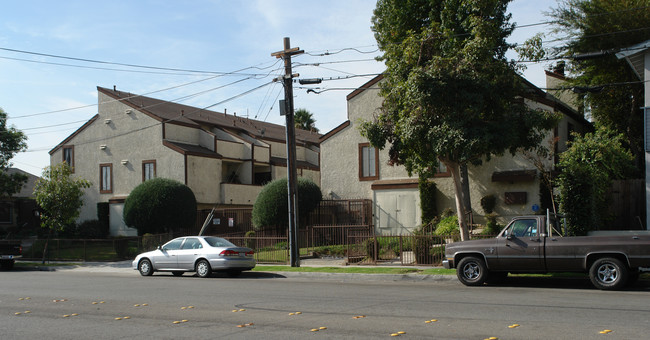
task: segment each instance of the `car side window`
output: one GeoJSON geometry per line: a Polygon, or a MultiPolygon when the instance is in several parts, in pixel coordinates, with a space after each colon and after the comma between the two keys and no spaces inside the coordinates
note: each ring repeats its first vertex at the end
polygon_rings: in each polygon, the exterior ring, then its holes
{"type": "Polygon", "coordinates": [[[194,238],[187,238],[183,244],[181,249],[200,249],[202,248],[202,244],[201,243],[198,239],[194,238]]]}
{"type": "Polygon", "coordinates": [[[163,245],[162,249],[167,251],[170,250],[176,250],[180,249],[182,243],[184,239],[175,239],[163,245]]]}

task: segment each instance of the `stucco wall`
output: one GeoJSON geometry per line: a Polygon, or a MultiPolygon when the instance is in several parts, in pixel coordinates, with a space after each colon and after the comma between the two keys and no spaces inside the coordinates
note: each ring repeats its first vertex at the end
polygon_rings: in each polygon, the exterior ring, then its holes
{"type": "Polygon", "coordinates": [[[196,128],[188,127],[174,124],[166,123],[165,126],[165,139],[172,141],[182,142],[183,143],[199,145],[200,141],[200,130],[196,128]]]}
{"type": "MultiPolygon", "coordinates": [[[[142,182],[142,160],[155,160],[157,177],[171,178],[184,183],[184,159],[182,155],[169,149],[162,145],[162,127],[160,123],[147,115],[136,110],[131,110],[131,114],[124,113],[129,107],[99,92],[99,118],[75,136],[66,145],[74,145],[74,154],[75,176],[87,179],[92,183],[92,187],[85,190],[84,203],[80,212],[79,222],[97,218],[96,202],[105,202],[114,197],[126,197],[134,187],[142,182]],[[112,164],[113,178],[113,193],[99,194],[100,172],[99,164],[112,164]],[[121,164],[123,160],[128,161],[125,165],[121,164]],[[102,145],[106,145],[105,149],[100,149],[102,145]],[[107,124],[106,118],[110,120],[107,124]]],[[[51,155],[50,164],[57,164],[62,162],[62,147],[51,155]]]]}
{"type": "MultiPolygon", "coordinates": [[[[372,199],[374,206],[376,231],[382,234],[394,233],[401,234],[408,232],[421,223],[419,195],[412,194],[418,189],[410,188],[372,191],[371,186],[375,181],[359,181],[359,157],[358,144],[368,142],[359,132],[358,128],[360,120],[372,120],[381,104],[382,99],[376,90],[366,90],[356,95],[348,101],[348,118],[351,124],[329,138],[321,142],[321,188],[326,197],[347,199],[358,198],[372,199]],[[402,203],[394,202],[400,197],[409,202],[409,208],[414,218],[403,216],[401,223],[394,223],[389,227],[379,225],[396,214],[404,214],[404,209],[394,208],[402,203]]],[[[539,205],[539,180],[512,183],[492,181],[492,174],[497,171],[536,170],[535,166],[519,153],[513,157],[507,153],[502,156],[493,158],[479,166],[468,166],[468,172],[470,179],[470,195],[475,223],[484,223],[483,213],[480,203],[481,198],[489,194],[497,197],[496,213],[499,214],[501,222],[505,222],[513,216],[533,213],[533,205],[539,205]],[[505,203],[505,192],[526,192],[527,200],[524,204],[509,205],[505,203]]],[[[437,205],[439,211],[448,208],[455,210],[455,192],[452,177],[436,177],[434,180],[438,188],[437,205]]],[[[387,148],[379,151],[379,181],[410,178],[403,166],[391,166],[387,165],[388,155],[387,148]]],[[[547,105],[527,100],[526,103],[532,108],[552,111],[553,109],[547,105]]],[[[567,129],[567,122],[572,122],[577,128],[581,125],[565,116],[558,128],[561,132],[567,129]]],[[[544,145],[548,146],[548,140],[553,139],[553,131],[548,131],[544,145]]]]}
{"type": "Polygon", "coordinates": [[[220,188],[222,169],[222,163],[221,159],[192,156],[187,156],[187,184],[192,190],[195,195],[197,202],[202,203],[213,203],[218,201],[220,197],[220,188]]]}

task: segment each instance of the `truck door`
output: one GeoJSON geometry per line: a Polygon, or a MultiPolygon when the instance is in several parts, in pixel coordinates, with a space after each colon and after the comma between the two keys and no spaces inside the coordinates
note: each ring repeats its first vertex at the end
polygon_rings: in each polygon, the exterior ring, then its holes
{"type": "Polygon", "coordinates": [[[542,246],[544,241],[540,238],[540,227],[536,218],[522,218],[511,221],[511,223],[497,239],[497,245],[496,250],[497,260],[492,269],[496,270],[511,271],[544,271],[542,246]]]}

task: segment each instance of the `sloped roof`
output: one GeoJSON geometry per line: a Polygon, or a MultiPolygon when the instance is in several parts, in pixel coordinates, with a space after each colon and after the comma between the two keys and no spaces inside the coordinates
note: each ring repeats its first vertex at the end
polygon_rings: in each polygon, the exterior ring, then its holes
{"type": "Polygon", "coordinates": [[[616,56],[620,59],[625,58],[632,68],[639,79],[644,80],[644,57],[646,50],[650,49],[650,39],[641,43],[631,46],[616,53],[616,56]]]}
{"type": "MultiPolygon", "coordinates": [[[[284,142],[286,138],[284,126],[212,111],[190,106],[111,89],[97,87],[98,91],[120,101],[125,104],[145,113],[162,122],[191,126],[198,128],[201,124],[231,130],[238,130],[258,139],[284,142]]],[[[295,128],[296,142],[301,144],[309,143],[318,144],[320,134],[295,128]]]]}
{"type": "Polygon", "coordinates": [[[200,156],[205,157],[218,158],[222,158],[222,156],[215,152],[201,146],[173,141],[169,141],[165,140],[163,144],[173,149],[178,151],[183,154],[200,156]]]}
{"type": "Polygon", "coordinates": [[[13,197],[30,198],[34,197],[33,192],[37,181],[40,177],[31,174],[17,168],[9,168],[5,171],[9,174],[19,173],[27,176],[27,180],[19,192],[12,195],[13,197]]]}
{"type": "MultiPolygon", "coordinates": [[[[535,100],[549,105],[566,115],[585,125],[591,126],[591,123],[589,122],[575,110],[559,99],[548,93],[542,90],[520,75],[519,78],[525,85],[527,89],[525,96],[532,100],[535,100]]],[[[385,77],[382,73],[359,87],[350,93],[346,98],[348,101],[363,92],[371,88],[385,77]]],[[[323,135],[322,141],[330,137],[338,132],[338,127],[323,135]]]]}

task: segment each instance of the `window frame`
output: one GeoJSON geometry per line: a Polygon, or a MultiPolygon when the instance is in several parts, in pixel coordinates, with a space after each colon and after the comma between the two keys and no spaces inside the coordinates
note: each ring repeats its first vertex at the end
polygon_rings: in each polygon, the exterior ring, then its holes
{"type": "Polygon", "coordinates": [[[156,160],[146,160],[142,161],[142,182],[144,182],[147,180],[151,179],[156,178],[157,174],[157,169],[156,160]],[[148,164],[152,164],[153,168],[153,177],[147,179],[146,176],[147,172],[145,170],[147,165],[150,165],[148,164]]]}
{"type": "Polygon", "coordinates": [[[62,162],[66,162],[67,164],[66,158],[66,151],[70,150],[70,163],[68,163],[68,164],[71,168],[73,173],[74,173],[74,159],[75,161],[74,152],[74,145],[66,145],[62,146],[62,162]]]}
{"type": "Polygon", "coordinates": [[[434,174],[434,178],[447,177],[451,177],[451,173],[448,167],[441,162],[440,161],[437,170],[436,168],[436,173],[434,174]],[[445,166],[446,171],[444,172],[440,172],[440,168],[441,166],[445,166]]]}
{"type": "MultiPolygon", "coordinates": [[[[358,155],[359,159],[358,163],[359,171],[358,176],[359,174],[359,180],[362,181],[379,180],[379,150],[371,145],[370,143],[360,143],[358,146],[358,155]],[[370,148],[374,149],[374,160],[375,174],[372,176],[364,176],[363,172],[364,160],[364,148],[370,148]]],[[[369,159],[368,162],[369,164],[369,159]]]]}
{"type": "Polygon", "coordinates": [[[113,193],[113,167],[112,163],[103,163],[99,165],[99,180],[100,194],[104,194],[113,193]],[[104,178],[103,169],[108,167],[109,171],[109,184],[110,186],[107,190],[104,186],[104,178]]]}

